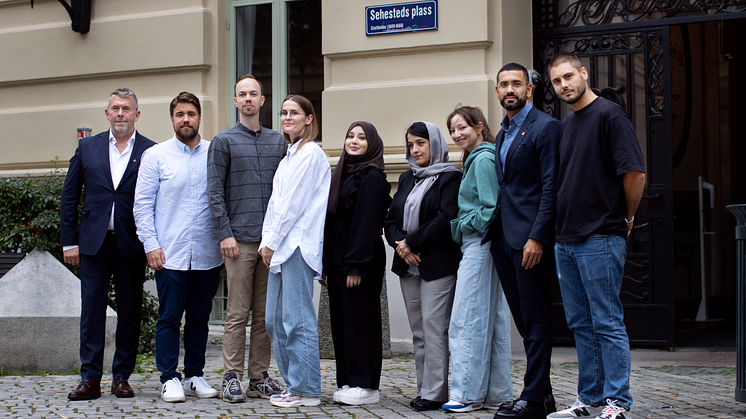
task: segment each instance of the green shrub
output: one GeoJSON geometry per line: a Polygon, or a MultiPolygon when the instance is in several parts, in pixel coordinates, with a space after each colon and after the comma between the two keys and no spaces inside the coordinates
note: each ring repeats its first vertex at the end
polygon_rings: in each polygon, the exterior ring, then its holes
{"type": "MultiPolygon", "coordinates": [[[[60,212],[59,208],[64,179],[61,169],[55,169],[40,177],[0,177],[0,252],[27,253],[36,248],[47,251],[63,263],[60,241],[60,212]]],[[[138,351],[145,354],[154,350],[155,327],[157,320],[157,298],[144,290],[143,297],[141,334],[138,351]]],[[[111,307],[116,310],[113,297],[113,290],[110,286],[109,301],[111,307]]],[[[78,277],[79,271],[77,266],[65,265],[78,277]]],[[[148,268],[147,279],[153,279],[153,271],[148,268]]],[[[51,161],[56,167],[57,158],[51,161]]]]}
{"type": "Polygon", "coordinates": [[[50,252],[58,259],[62,260],[62,250],[60,244],[60,232],[59,228],[60,218],[59,205],[63,182],[58,169],[39,178],[33,178],[29,176],[14,178],[0,178],[0,251],[7,252],[29,252],[36,248],[50,252]]]}

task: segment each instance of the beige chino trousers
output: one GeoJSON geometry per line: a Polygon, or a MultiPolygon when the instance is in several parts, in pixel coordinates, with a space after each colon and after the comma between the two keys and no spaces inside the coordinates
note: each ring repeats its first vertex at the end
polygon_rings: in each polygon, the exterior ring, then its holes
{"type": "Polygon", "coordinates": [[[239,259],[224,258],[227,276],[227,305],[223,343],[224,378],[231,373],[236,373],[239,380],[243,379],[245,353],[246,345],[246,328],[251,313],[251,328],[249,348],[248,375],[250,379],[262,378],[263,373],[267,371],[270,363],[271,343],[266,331],[265,322],[265,312],[268,274],[268,270],[263,263],[258,251],[259,242],[247,243],[238,242],[239,259]]]}

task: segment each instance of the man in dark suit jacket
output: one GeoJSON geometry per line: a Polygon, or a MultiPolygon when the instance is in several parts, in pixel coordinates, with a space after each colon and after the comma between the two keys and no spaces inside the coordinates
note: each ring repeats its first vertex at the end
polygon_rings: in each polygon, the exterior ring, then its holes
{"type": "Polygon", "coordinates": [[[501,104],[507,111],[497,138],[497,151],[496,168],[500,189],[498,197],[496,219],[485,237],[492,240],[491,251],[502,286],[518,330],[522,337],[527,357],[527,368],[524,378],[524,388],[518,400],[502,405],[494,418],[544,418],[548,413],[556,411],[550,380],[552,338],[550,308],[550,279],[554,264],[552,256],[552,232],[555,224],[556,184],[558,169],[558,143],[560,122],[535,108],[528,102],[533,90],[526,68],[518,64],[512,63],[504,66],[498,73],[496,90],[501,104]]]}
{"type": "Polygon", "coordinates": [[[80,331],[81,380],[77,388],[68,395],[69,400],[86,400],[101,397],[100,382],[103,370],[105,319],[109,284],[113,275],[117,307],[116,351],[112,367],[113,378],[111,392],[118,397],[134,397],[134,392],[127,381],[135,366],[140,329],[140,317],[146,259],[142,244],[137,237],[133,213],[134,191],[142,152],[156,144],[135,131],[135,124],[140,114],[135,93],[128,89],[117,89],[110,95],[105,114],[112,128],[95,136],[81,139],[69,167],[62,193],[60,209],[63,256],[66,263],[80,266],[82,309],[80,331]],[[78,232],[78,211],[83,185],[86,189],[78,232]]]}

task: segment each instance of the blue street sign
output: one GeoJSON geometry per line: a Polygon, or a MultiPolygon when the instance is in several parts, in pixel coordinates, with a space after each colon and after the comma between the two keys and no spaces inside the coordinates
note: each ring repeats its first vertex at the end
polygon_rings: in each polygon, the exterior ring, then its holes
{"type": "Polygon", "coordinates": [[[427,30],[437,30],[438,26],[437,9],[437,0],[430,0],[426,1],[415,1],[411,2],[385,5],[367,6],[365,11],[366,15],[366,36],[385,34],[420,31],[427,30]]]}

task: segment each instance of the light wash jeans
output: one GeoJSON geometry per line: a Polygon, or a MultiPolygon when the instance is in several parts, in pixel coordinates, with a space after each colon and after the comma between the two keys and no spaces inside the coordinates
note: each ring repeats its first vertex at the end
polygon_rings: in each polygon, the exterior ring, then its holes
{"type": "Polygon", "coordinates": [[[578,394],[582,402],[589,404],[603,402],[607,399],[617,400],[620,405],[628,409],[632,406],[632,398],[629,392],[631,363],[628,338],[623,320],[624,314],[619,295],[621,289],[626,253],[626,240],[619,236],[592,235],[585,241],[578,243],[556,243],[555,248],[557,271],[567,323],[574,335],[579,365],[578,394]]]}
{"type": "Polygon", "coordinates": [[[481,244],[481,236],[477,234],[463,235],[461,249],[463,256],[458,270],[453,308],[451,316],[449,344],[451,351],[451,376],[450,399],[463,403],[483,402],[500,403],[512,400],[513,392],[511,377],[511,342],[510,311],[501,286],[490,251],[491,243],[481,244]]]}
{"type": "Polygon", "coordinates": [[[317,318],[313,302],[314,272],[303,260],[300,248],[296,248],[292,255],[281,267],[281,274],[269,273],[265,316],[266,328],[271,341],[278,368],[287,385],[286,390],[294,395],[308,397],[320,397],[320,365],[317,318]]]}

